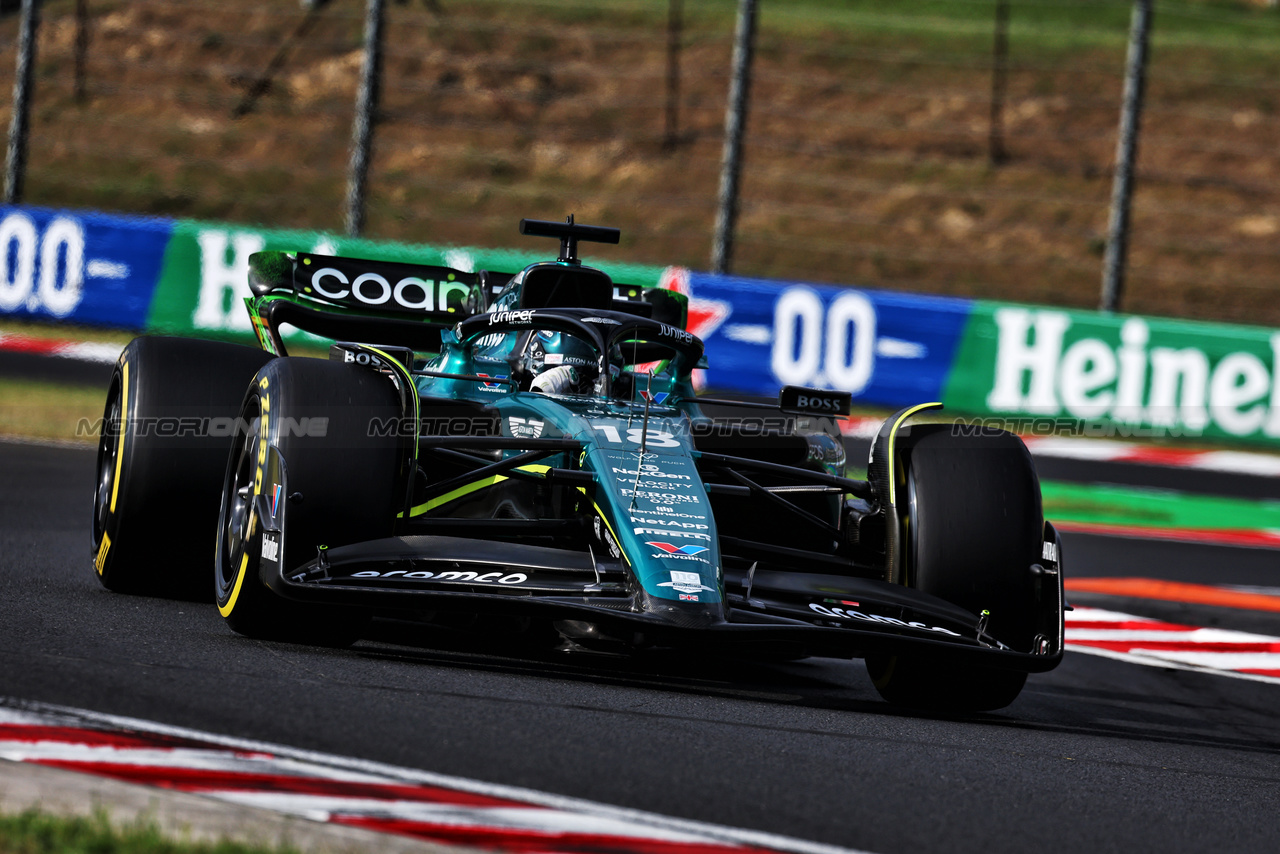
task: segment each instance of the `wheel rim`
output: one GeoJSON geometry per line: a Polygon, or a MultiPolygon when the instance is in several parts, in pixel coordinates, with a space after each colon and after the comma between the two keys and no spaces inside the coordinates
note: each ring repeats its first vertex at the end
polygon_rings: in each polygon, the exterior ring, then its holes
{"type": "Polygon", "coordinates": [[[251,538],[250,531],[254,515],[254,495],[253,490],[259,439],[256,434],[259,421],[258,398],[254,397],[242,413],[242,430],[238,432],[231,456],[227,479],[224,485],[224,506],[223,523],[220,533],[222,558],[219,562],[219,593],[224,594],[231,589],[251,538]]]}
{"type": "Polygon", "coordinates": [[[98,480],[95,492],[94,511],[94,542],[100,542],[106,530],[110,514],[111,495],[116,486],[116,471],[119,449],[119,438],[122,427],[121,399],[119,381],[113,382],[109,393],[101,430],[97,456],[98,464],[98,480]]]}

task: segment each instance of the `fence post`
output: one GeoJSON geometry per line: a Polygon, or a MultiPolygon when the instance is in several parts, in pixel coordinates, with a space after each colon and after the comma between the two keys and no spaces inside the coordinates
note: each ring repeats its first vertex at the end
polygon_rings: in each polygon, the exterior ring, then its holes
{"type": "Polygon", "coordinates": [[[737,215],[741,150],[750,86],[750,70],[754,38],[757,0],[739,0],[739,5],[732,62],[733,66],[727,113],[712,261],[712,271],[717,274],[727,274],[731,260],[734,229],[737,215]]]}
{"type": "Polygon", "coordinates": [[[989,159],[992,165],[999,165],[1007,159],[1003,138],[1003,112],[1007,81],[1008,25],[1009,11],[1008,0],[997,0],[995,11],[995,29],[993,49],[992,90],[989,129],[989,159]]]}
{"type": "Polygon", "coordinates": [[[683,0],[669,0],[667,52],[666,99],[664,119],[663,149],[669,152],[675,150],[678,144],[678,107],[680,76],[680,55],[682,44],[682,12],[683,0]]]}
{"type": "Polygon", "coordinates": [[[1152,0],[1136,0],[1133,9],[1116,158],[1102,286],[1101,309],[1107,313],[1118,310],[1123,290],[1127,252],[1130,207],[1140,121],[1144,91],[1149,35],[1152,13],[1152,0]]]}
{"type": "Polygon", "coordinates": [[[349,172],[345,221],[347,235],[354,237],[360,235],[364,227],[366,186],[371,154],[373,130],[378,103],[381,62],[381,36],[383,16],[383,0],[368,0],[365,24],[365,46],[362,77],[357,98],[349,172]]]}
{"type": "Polygon", "coordinates": [[[36,48],[36,34],[38,29],[40,12],[39,0],[22,0],[20,28],[13,98],[13,109],[9,131],[5,178],[5,204],[19,204],[23,199],[28,145],[30,104],[33,82],[36,48]]]}

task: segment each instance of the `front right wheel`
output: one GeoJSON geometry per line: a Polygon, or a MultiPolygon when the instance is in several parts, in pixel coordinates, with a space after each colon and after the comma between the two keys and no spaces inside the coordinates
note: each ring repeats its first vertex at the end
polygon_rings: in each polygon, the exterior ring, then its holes
{"type": "MultiPolygon", "coordinates": [[[[919,425],[902,438],[898,465],[900,506],[907,585],[968,609],[984,626],[987,639],[1020,652],[1032,651],[1038,614],[1031,567],[1041,559],[1044,526],[1040,487],[1034,465],[1021,439],[1007,432],[986,430],[968,436],[955,433],[950,425],[919,425]]],[[[889,702],[915,707],[957,711],[982,711],[1003,708],[1015,700],[1026,681],[1027,673],[914,654],[868,656],[866,664],[877,691],[889,702]]]]}

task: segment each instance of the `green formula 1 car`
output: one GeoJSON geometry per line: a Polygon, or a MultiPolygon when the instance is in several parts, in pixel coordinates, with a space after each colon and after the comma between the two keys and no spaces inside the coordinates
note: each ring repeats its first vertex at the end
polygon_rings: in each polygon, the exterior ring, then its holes
{"type": "Polygon", "coordinates": [[[140,337],[119,358],[106,406],[93,519],[93,569],[110,590],[213,593],[228,626],[246,636],[334,644],[354,643],[376,615],[447,621],[466,614],[521,620],[568,644],[591,648],[694,647],[739,654],[864,658],[878,691],[891,703],[958,710],[995,709],[1014,701],[1030,672],[1049,671],[1064,654],[1060,541],[1042,515],[1039,480],[1021,439],[1009,433],[909,421],[937,404],[914,406],[887,419],[872,445],[867,480],[847,478],[838,418],[849,413],[847,393],[788,387],[772,405],[697,397],[691,373],[704,363],[703,342],[687,331],[687,299],[677,292],[620,285],[577,259],[577,241],[618,242],[618,230],[572,223],[521,221],[522,233],[560,239],[559,258],[510,274],[267,251],[251,258],[249,309],[262,349],[195,339],[140,337]],[[328,358],[288,356],[280,332],[294,326],[330,343],[328,358]]]}

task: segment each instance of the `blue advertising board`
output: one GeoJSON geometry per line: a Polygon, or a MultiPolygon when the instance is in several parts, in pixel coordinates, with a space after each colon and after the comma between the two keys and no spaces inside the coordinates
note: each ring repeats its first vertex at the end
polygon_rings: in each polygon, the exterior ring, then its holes
{"type": "Polygon", "coordinates": [[[137,330],[143,330],[173,226],[172,221],[0,205],[0,315],[46,321],[50,320],[137,330]]]}
{"type": "Polygon", "coordinates": [[[690,329],[706,341],[709,363],[705,385],[710,389],[773,396],[783,384],[849,391],[863,403],[895,406],[940,399],[972,304],[971,300],[902,294],[884,291],[713,275],[681,270],[667,273],[688,279],[677,284],[691,295],[690,329]]]}

